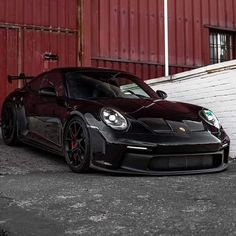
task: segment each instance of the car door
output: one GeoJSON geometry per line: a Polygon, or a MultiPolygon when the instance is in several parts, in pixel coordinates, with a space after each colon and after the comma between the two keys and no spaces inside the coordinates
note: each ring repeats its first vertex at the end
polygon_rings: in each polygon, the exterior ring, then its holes
{"type": "Polygon", "coordinates": [[[27,85],[27,91],[24,96],[24,105],[27,123],[27,132],[26,137],[29,139],[33,140],[37,141],[36,140],[40,141],[40,134],[36,131],[39,130],[40,130],[36,121],[36,110],[37,104],[39,100],[39,95],[38,93],[40,86],[42,80],[45,75],[46,74],[42,74],[37,77],[27,85]]]}
{"type": "Polygon", "coordinates": [[[41,78],[41,80],[38,88],[35,92],[31,102],[31,114],[29,117],[29,125],[31,133],[31,138],[35,141],[47,146],[53,149],[59,150],[62,146],[62,132],[63,122],[62,124],[63,117],[66,112],[66,108],[58,103],[58,97],[51,94],[41,93],[41,91],[44,91],[50,88],[55,89],[57,95],[61,97],[65,95],[63,80],[63,75],[58,72],[50,72],[44,74],[41,78]]]}

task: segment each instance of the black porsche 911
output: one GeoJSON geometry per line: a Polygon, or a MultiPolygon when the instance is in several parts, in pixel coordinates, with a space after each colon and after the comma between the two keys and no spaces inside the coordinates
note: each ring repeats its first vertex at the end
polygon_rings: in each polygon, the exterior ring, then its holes
{"type": "Polygon", "coordinates": [[[15,90],[4,101],[1,114],[2,124],[2,134],[4,142],[8,145],[15,145],[20,142],[38,147],[56,154],[63,155],[72,171],[77,172],[86,172],[90,167],[95,169],[113,172],[154,175],[168,175],[216,172],[226,169],[228,165],[230,141],[228,137],[213,112],[205,108],[189,104],[164,100],[167,96],[165,92],[161,91],[154,92],[148,85],[134,75],[121,71],[97,68],[58,68],[41,74],[34,78],[23,75],[17,76],[9,76],[8,80],[21,79],[25,81],[23,88],[15,90]]]}

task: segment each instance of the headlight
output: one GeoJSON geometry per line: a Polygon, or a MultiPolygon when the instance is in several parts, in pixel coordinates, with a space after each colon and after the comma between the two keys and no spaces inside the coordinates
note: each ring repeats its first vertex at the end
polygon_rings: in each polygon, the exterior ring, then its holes
{"type": "Polygon", "coordinates": [[[110,108],[103,108],[101,111],[101,117],[102,119],[107,125],[116,130],[123,130],[127,129],[128,125],[128,123],[126,119],[122,114],[115,110],[110,108]]]}
{"type": "Polygon", "coordinates": [[[203,109],[201,112],[201,115],[205,121],[211,125],[215,126],[218,129],[222,128],[221,127],[220,123],[217,118],[213,112],[207,109],[203,109]]]}

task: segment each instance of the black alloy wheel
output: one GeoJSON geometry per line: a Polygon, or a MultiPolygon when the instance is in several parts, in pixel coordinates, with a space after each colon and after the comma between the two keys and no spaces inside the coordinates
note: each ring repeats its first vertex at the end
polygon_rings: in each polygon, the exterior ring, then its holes
{"type": "Polygon", "coordinates": [[[13,146],[18,144],[19,142],[17,135],[17,120],[16,113],[14,105],[10,103],[5,103],[2,112],[2,135],[4,143],[10,146],[13,146]]]}
{"type": "Polygon", "coordinates": [[[72,171],[79,173],[85,172],[89,169],[90,159],[90,151],[89,136],[87,128],[84,122],[81,118],[77,117],[73,117],[66,126],[64,134],[64,144],[65,158],[67,163],[72,171]]]}

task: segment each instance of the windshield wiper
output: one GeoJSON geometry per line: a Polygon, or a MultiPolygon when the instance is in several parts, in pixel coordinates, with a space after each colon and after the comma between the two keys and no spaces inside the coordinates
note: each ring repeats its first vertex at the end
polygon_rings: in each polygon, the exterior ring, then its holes
{"type": "Polygon", "coordinates": [[[118,75],[122,74],[122,72],[119,72],[113,75],[113,76],[108,79],[108,81],[111,81],[117,78],[118,75]]]}

